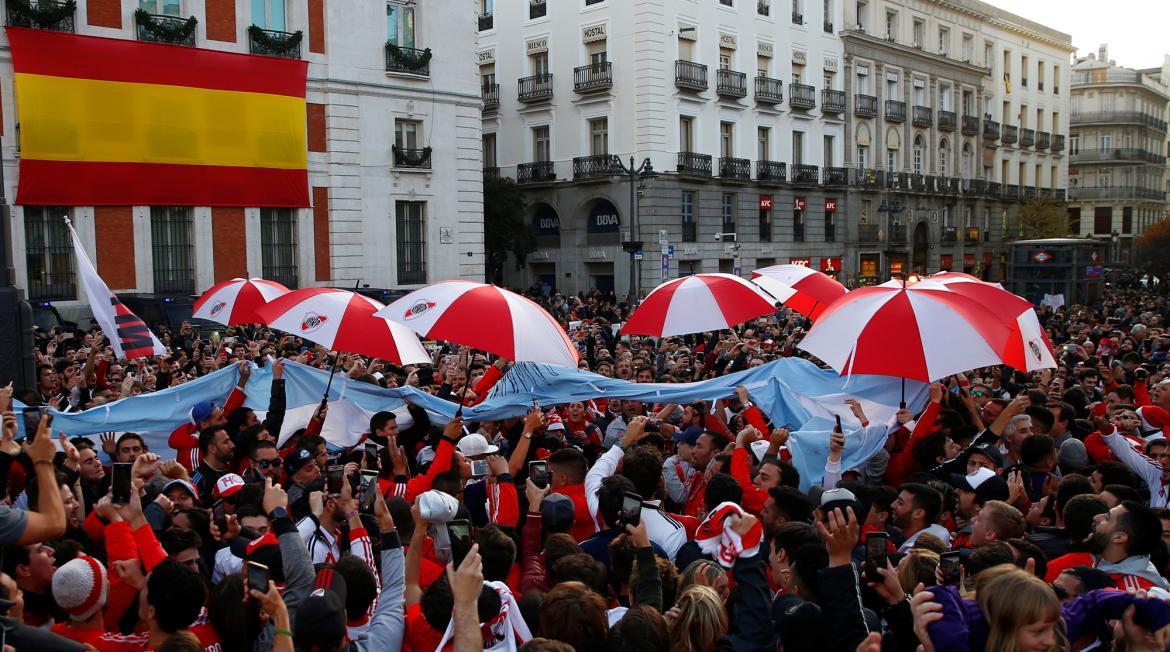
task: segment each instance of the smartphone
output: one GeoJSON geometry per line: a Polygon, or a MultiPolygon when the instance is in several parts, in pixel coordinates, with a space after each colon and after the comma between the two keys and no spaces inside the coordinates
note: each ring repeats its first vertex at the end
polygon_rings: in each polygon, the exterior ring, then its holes
{"type": "Polygon", "coordinates": [[[835,432],[843,433],[842,425],[840,416],[835,414],[835,432]]]}
{"type": "Polygon", "coordinates": [[[537,487],[543,489],[549,487],[549,478],[547,461],[533,461],[529,463],[529,477],[537,487]]]}
{"type": "Polygon", "coordinates": [[[533,397],[532,402],[534,412],[535,411],[540,411],[541,407],[540,406],[539,398],[533,397]]]}
{"type": "Polygon", "coordinates": [[[944,552],[940,557],[939,569],[943,580],[943,584],[947,586],[957,586],[961,580],[960,567],[960,553],[958,551],[944,552]]]}
{"type": "Polygon", "coordinates": [[[330,465],[327,470],[326,485],[327,491],[329,495],[341,495],[344,479],[344,466],[340,465],[330,465]]]}
{"type": "Polygon", "coordinates": [[[631,492],[625,492],[623,496],[622,506],[619,520],[623,528],[625,524],[637,525],[640,521],[640,516],[642,508],[642,497],[638,494],[631,492]]]}
{"type": "Polygon", "coordinates": [[[453,565],[457,569],[471,549],[472,543],[472,539],[470,522],[465,519],[455,519],[447,522],[447,530],[451,548],[451,557],[453,565]]]}
{"type": "Polygon", "coordinates": [[[253,561],[247,561],[247,575],[246,577],[249,591],[253,589],[257,590],[263,593],[267,593],[269,581],[269,566],[253,561]]]}
{"type": "Polygon", "coordinates": [[[652,419],[647,421],[644,427],[644,432],[649,433],[657,433],[661,432],[661,421],[657,419],[652,419]]]}
{"type": "Polygon", "coordinates": [[[488,464],[486,460],[473,460],[471,463],[471,473],[474,478],[481,478],[487,476],[489,472],[488,464]]]}
{"type": "Polygon", "coordinates": [[[374,511],[374,506],[379,488],[377,471],[366,470],[361,472],[361,483],[359,486],[359,510],[364,513],[372,514],[374,511]]]}
{"type": "Polygon", "coordinates": [[[364,449],[367,469],[375,470],[379,469],[379,463],[378,446],[371,442],[365,444],[365,448],[364,449]]]}
{"type": "Polygon", "coordinates": [[[225,506],[223,499],[219,499],[213,504],[212,511],[212,515],[213,521],[222,534],[227,532],[227,518],[225,506]]]}
{"type": "Polygon", "coordinates": [[[39,426],[42,416],[48,409],[44,407],[24,407],[22,413],[26,440],[31,443],[35,438],[39,430],[39,426]]]}
{"type": "Polygon", "coordinates": [[[112,467],[112,502],[115,504],[128,504],[130,501],[131,481],[132,463],[114,463],[112,467]]]}
{"type": "Polygon", "coordinates": [[[873,582],[881,582],[881,577],[877,570],[886,568],[888,556],[888,532],[871,532],[866,535],[865,552],[865,572],[867,580],[873,582]]]}

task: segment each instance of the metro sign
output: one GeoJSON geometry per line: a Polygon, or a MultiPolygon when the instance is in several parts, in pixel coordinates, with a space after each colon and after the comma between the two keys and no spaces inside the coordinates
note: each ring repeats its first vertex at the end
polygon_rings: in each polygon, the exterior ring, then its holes
{"type": "Polygon", "coordinates": [[[1042,264],[1050,261],[1053,257],[1051,254],[1044,250],[1040,250],[1032,254],[1031,258],[1034,262],[1042,264]]]}

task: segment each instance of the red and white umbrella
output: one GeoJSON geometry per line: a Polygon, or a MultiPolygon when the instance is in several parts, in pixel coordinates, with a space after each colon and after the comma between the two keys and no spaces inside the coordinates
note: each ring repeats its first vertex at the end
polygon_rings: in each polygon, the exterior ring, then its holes
{"type": "MultiPolygon", "coordinates": [[[[985,282],[973,276],[955,272],[947,272],[925,277],[910,286],[925,290],[950,291],[975,300],[1003,321],[1012,332],[1001,353],[1004,364],[1023,371],[1030,371],[1057,366],[1051,343],[1039,320],[1032,303],[1006,290],[998,283],[985,282]]],[[[882,286],[900,287],[900,281],[890,281],[882,286]]]]}
{"type": "Polygon", "coordinates": [[[812,319],[819,317],[829,305],[847,293],[847,289],[839,282],[827,275],[803,265],[783,264],[754,270],[752,281],[764,289],[786,306],[812,319]]]}
{"type": "Polygon", "coordinates": [[[975,300],[947,290],[940,285],[924,282],[906,287],[874,286],[851,291],[827,309],[798,345],[843,374],[875,374],[928,382],[970,369],[1001,364],[1003,351],[1012,333],[1004,321],[975,300]]]}
{"type": "Polygon", "coordinates": [[[257,313],[268,326],[315,342],[332,350],[374,357],[402,365],[428,363],[432,361],[414,333],[402,325],[374,315],[385,306],[379,302],[351,291],[328,288],[307,288],[290,292],[259,309],[257,313]]]}
{"type": "Polygon", "coordinates": [[[751,319],[774,313],[776,309],[776,299],[755,285],[735,275],[720,273],[708,273],[689,276],[666,282],[653,289],[630,316],[620,331],[625,334],[636,334],[662,337],[727,329],[751,319]]]}
{"type": "Polygon", "coordinates": [[[412,292],[386,306],[375,314],[401,324],[426,338],[453,342],[476,349],[491,352],[509,360],[545,363],[576,368],[579,358],[578,351],[562,328],[548,312],[527,298],[492,285],[467,281],[452,280],[437,283],[412,292]]]}
{"type": "Polygon", "coordinates": [[[256,314],[256,310],[271,301],[290,292],[288,288],[279,283],[258,278],[247,279],[235,278],[217,284],[205,291],[194,304],[193,317],[217,322],[229,326],[257,323],[262,322],[256,314]]]}

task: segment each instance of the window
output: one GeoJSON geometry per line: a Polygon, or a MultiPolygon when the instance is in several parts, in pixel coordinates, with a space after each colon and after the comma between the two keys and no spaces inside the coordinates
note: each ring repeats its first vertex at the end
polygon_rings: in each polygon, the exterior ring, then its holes
{"type": "Polygon", "coordinates": [[[721,210],[722,220],[722,233],[736,233],[735,212],[735,201],[736,195],[733,193],[723,193],[722,198],[721,210]]]}
{"type": "Polygon", "coordinates": [[[1112,226],[1112,207],[1107,207],[1098,206],[1094,208],[1094,234],[1106,234],[1110,233],[1112,226]]]}
{"type": "Polygon", "coordinates": [[[720,157],[734,157],[734,124],[730,122],[720,122],[720,157]]]}
{"type": "Polygon", "coordinates": [[[769,196],[761,196],[759,203],[759,218],[758,222],[759,230],[759,238],[760,242],[772,242],[772,198],[769,196]]]}
{"type": "Polygon", "coordinates": [[[804,67],[798,64],[793,64],[792,69],[791,84],[798,84],[802,83],[803,73],[804,67]]]}
{"type": "Polygon", "coordinates": [[[720,48],[719,53],[719,69],[724,70],[730,70],[733,53],[731,50],[724,48],[720,48]]]}
{"type": "Polygon", "coordinates": [[[913,47],[921,49],[924,48],[925,42],[925,21],[918,19],[914,19],[913,24],[913,47]]]}
{"type": "Polygon", "coordinates": [[[1059,65],[1054,65],[1052,74],[1053,92],[1054,95],[1059,95],[1060,89],[1060,69],[1059,65]]]}
{"type": "Polygon", "coordinates": [[[917,136],[914,142],[912,152],[912,156],[913,172],[916,174],[922,174],[923,158],[923,144],[921,136],[917,136]]]}
{"type": "Polygon", "coordinates": [[[290,288],[298,288],[296,226],[292,210],[287,208],[260,208],[262,268],[262,277],[279,282],[290,288]]]}
{"type": "Polygon", "coordinates": [[[1044,91],[1045,73],[1045,65],[1043,61],[1037,61],[1037,91],[1044,91]]]}
{"type": "Polygon", "coordinates": [[[962,53],[963,61],[970,63],[973,61],[973,53],[974,47],[973,36],[970,34],[964,33],[962,39],[962,53]]]}
{"type": "Polygon", "coordinates": [[[949,147],[948,140],[944,139],[940,141],[937,167],[939,176],[947,176],[948,169],[949,147]]]}
{"type": "Polygon", "coordinates": [[[764,127],[759,127],[757,131],[758,137],[758,143],[757,160],[762,161],[770,160],[770,128],[764,127]]]}
{"type": "Polygon", "coordinates": [[[834,136],[830,135],[825,135],[823,138],[823,165],[827,167],[832,167],[835,165],[834,146],[834,136]]]}
{"type": "MultiPolygon", "coordinates": [[[[251,0],[252,6],[252,22],[259,27],[270,30],[287,31],[285,0],[251,0]]],[[[389,20],[391,5],[387,5],[387,15],[389,20]]]]}
{"type": "Polygon", "coordinates": [[[1112,134],[1108,133],[1102,133],[1100,136],[1100,149],[1105,150],[1112,149],[1112,134]]]}
{"type": "Polygon", "coordinates": [[[550,161],[551,149],[549,126],[545,125],[532,128],[533,142],[533,161],[538,162],[550,161]]]}
{"type": "MultiPolygon", "coordinates": [[[[388,42],[400,47],[411,48],[416,47],[415,38],[416,33],[415,24],[415,11],[414,2],[399,0],[388,0],[386,9],[388,42]]],[[[281,2],[284,0],[268,0],[272,2],[281,2]]]]}
{"type": "Polygon", "coordinates": [[[824,236],[825,242],[836,242],[835,234],[835,211],[831,211],[826,208],[824,215],[824,236]]]}
{"type": "Polygon", "coordinates": [[[832,90],[834,87],[834,75],[826,71],[823,76],[823,88],[827,90],[832,90]]]}
{"type": "Polygon", "coordinates": [[[483,166],[486,168],[492,168],[497,167],[497,159],[496,136],[495,132],[482,135],[482,142],[483,166]]]}
{"type": "Polygon", "coordinates": [[[1070,135],[1068,139],[1068,151],[1070,156],[1074,156],[1080,153],[1080,135],[1070,135]]]}
{"type": "Polygon", "coordinates": [[[590,50],[589,55],[590,61],[590,65],[596,69],[602,67],[607,61],[606,41],[599,41],[589,44],[590,50]]]}
{"type": "Polygon", "coordinates": [[[870,94],[869,83],[869,69],[866,67],[861,67],[859,66],[856,71],[857,79],[856,89],[858,94],[868,95],[870,94]]]}
{"type": "Polygon", "coordinates": [[[983,65],[989,68],[992,67],[994,58],[993,51],[993,44],[985,41],[983,55],[983,65]]]}
{"type": "Polygon", "coordinates": [[[897,72],[887,72],[886,83],[887,87],[886,92],[886,99],[891,100],[896,100],[901,101],[901,94],[899,88],[899,76],[897,72]]]}
{"type": "Polygon", "coordinates": [[[1021,55],[1021,73],[1020,77],[1021,79],[1020,83],[1021,87],[1026,88],[1028,85],[1028,78],[1029,72],[1028,57],[1021,55]]]}
{"type": "Polygon", "coordinates": [[[697,225],[695,211],[695,191],[683,191],[681,194],[682,238],[682,242],[697,242],[697,225]]]}
{"type": "Polygon", "coordinates": [[[598,118],[589,121],[591,154],[596,155],[604,155],[608,154],[608,118],[598,118]]]}
{"type": "Polygon", "coordinates": [[[494,0],[481,0],[481,15],[486,16],[494,14],[494,0]]]}
{"type": "Polygon", "coordinates": [[[540,53],[534,54],[529,57],[532,73],[534,75],[545,75],[549,73],[548,55],[547,51],[540,53]]]}
{"type": "Polygon", "coordinates": [[[154,291],[160,293],[171,293],[194,294],[194,251],[192,231],[192,216],[190,207],[174,206],[152,206],[150,210],[152,241],[152,259],[154,279],[154,291]]]}
{"type": "Polygon", "coordinates": [[[913,102],[914,106],[926,106],[926,83],[924,79],[916,78],[913,81],[913,102]]]}
{"type": "Polygon", "coordinates": [[[679,123],[679,145],[680,151],[687,152],[693,151],[693,118],[689,116],[680,116],[679,123]]]}
{"type": "Polygon", "coordinates": [[[170,16],[179,16],[181,11],[180,0],[139,0],[139,8],[151,14],[158,14],[170,16]]]}
{"type": "Polygon", "coordinates": [[[899,168],[898,161],[898,148],[887,148],[887,169],[892,172],[896,172],[899,168]]]}
{"type": "Polygon", "coordinates": [[[481,77],[481,85],[483,89],[490,89],[496,82],[496,74],[494,68],[494,64],[488,64],[481,67],[480,73],[481,77]]]}
{"type": "Polygon", "coordinates": [[[792,131],[792,163],[795,165],[803,164],[803,132],[797,131],[792,131]]]}
{"type": "Polygon", "coordinates": [[[887,11],[886,16],[886,35],[887,40],[892,41],[896,40],[897,34],[897,30],[898,16],[897,12],[893,12],[887,11]]]}
{"type": "Polygon", "coordinates": [[[77,298],[74,264],[75,257],[69,232],[63,220],[71,214],[68,207],[24,206],[25,259],[28,282],[28,299],[33,300],[72,300],[77,298]]]}
{"type": "Polygon", "coordinates": [[[949,57],[950,49],[950,41],[951,37],[949,28],[940,27],[938,32],[939,36],[938,41],[938,53],[946,57],[949,57]]]}
{"type": "Polygon", "coordinates": [[[868,145],[858,145],[856,157],[857,161],[857,168],[864,170],[868,168],[868,145]]]}
{"type": "Polygon", "coordinates": [[[1133,207],[1123,207],[1122,223],[1121,234],[1128,234],[1132,233],[1133,227],[1133,207]]]}
{"type": "Polygon", "coordinates": [[[421,122],[413,120],[395,119],[395,144],[399,149],[410,150],[414,150],[421,149],[422,137],[422,126],[421,122]]]}
{"type": "Polygon", "coordinates": [[[868,3],[863,0],[856,2],[855,11],[858,31],[864,33],[867,22],[868,3]]]}
{"type": "Polygon", "coordinates": [[[793,216],[793,241],[798,242],[803,242],[805,237],[804,226],[803,211],[794,205],[793,216]]]}
{"type": "Polygon", "coordinates": [[[412,201],[396,201],[397,282],[401,285],[422,284],[426,282],[424,208],[426,202],[412,201]]]}

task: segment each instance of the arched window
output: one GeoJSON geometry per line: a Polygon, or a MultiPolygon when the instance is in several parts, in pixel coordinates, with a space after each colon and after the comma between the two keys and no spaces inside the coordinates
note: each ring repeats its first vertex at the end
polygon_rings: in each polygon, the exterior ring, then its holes
{"type": "Polygon", "coordinates": [[[937,167],[939,176],[947,176],[948,172],[949,155],[949,144],[948,140],[944,138],[939,142],[938,161],[937,167]]]}
{"type": "Polygon", "coordinates": [[[917,135],[914,140],[912,156],[913,156],[912,164],[914,174],[922,174],[924,150],[922,135],[917,135]]]}
{"type": "Polygon", "coordinates": [[[857,169],[865,169],[871,166],[870,154],[871,138],[869,128],[865,123],[860,123],[856,132],[856,145],[857,149],[856,153],[855,164],[857,169]]]}
{"type": "Polygon", "coordinates": [[[965,142],[963,145],[961,155],[962,160],[961,162],[962,172],[963,176],[969,179],[974,177],[974,160],[972,154],[972,148],[970,142],[965,142]]]}
{"type": "Polygon", "coordinates": [[[887,170],[891,172],[895,172],[902,169],[899,163],[900,140],[900,136],[897,130],[891,127],[887,130],[886,143],[886,154],[887,152],[886,164],[887,170]]]}

